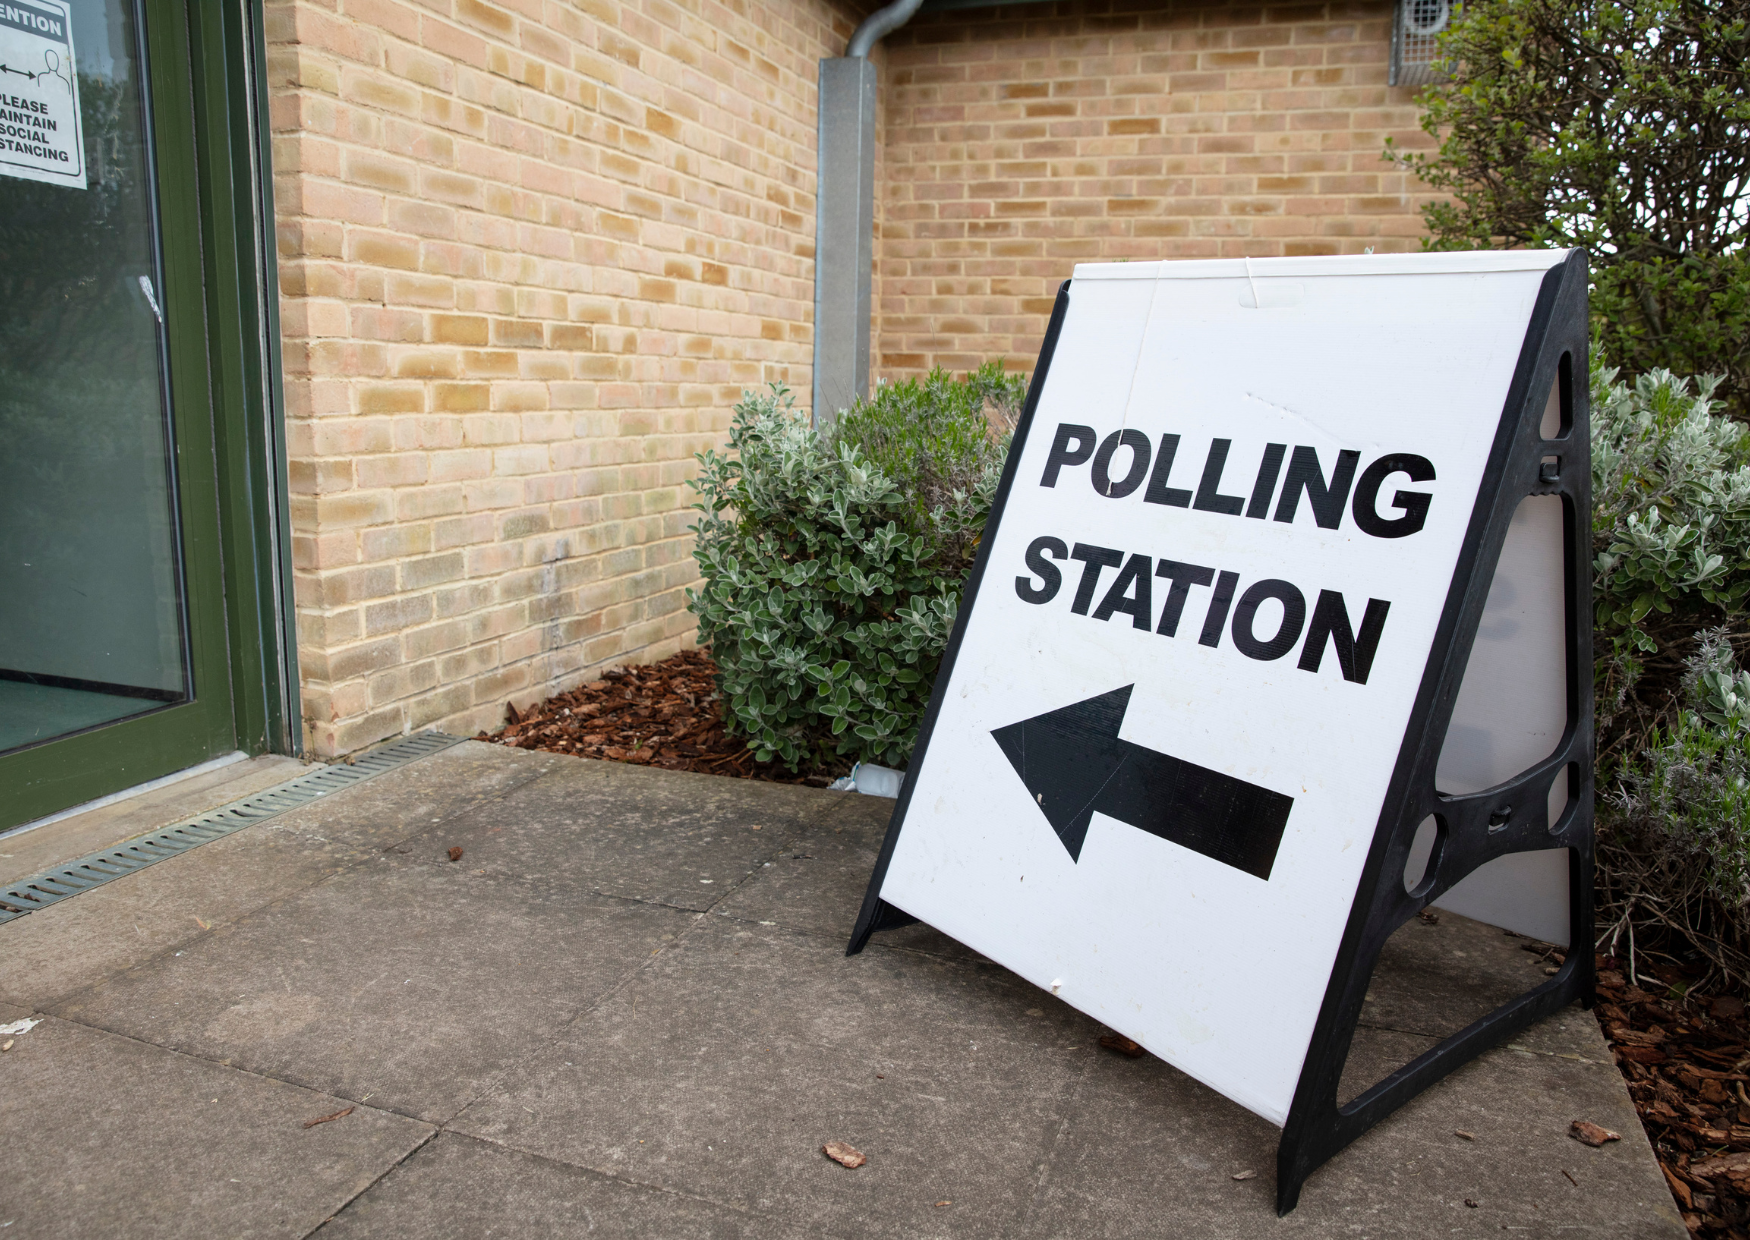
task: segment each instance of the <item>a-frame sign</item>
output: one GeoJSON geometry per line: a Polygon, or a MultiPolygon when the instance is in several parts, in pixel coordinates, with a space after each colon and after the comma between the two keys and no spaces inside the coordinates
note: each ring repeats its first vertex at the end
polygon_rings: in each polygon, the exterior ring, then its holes
{"type": "Polygon", "coordinates": [[[921,919],[1034,982],[1284,1129],[1278,1157],[1278,1211],[1291,1210],[1310,1172],[1417,1092],[1534,1021],[1592,992],[1592,752],[1586,262],[1582,252],[1517,252],[1084,265],[1060,292],[985,536],[849,950],[857,953],[875,931],[921,919]],[[1392,931],[1475,873],[1472,889],[1516,863],[1563,857],[1567,961],[1552,979],[1466,1028],[1342,1106],[1338,1082],[1380,948],[1392,931]],[[1510,527],[1527,496],[1559,497],[1546,563],[1565,707],[1527,770],[1475,792],[1441,791],[1435,773],[1510,527]]]}

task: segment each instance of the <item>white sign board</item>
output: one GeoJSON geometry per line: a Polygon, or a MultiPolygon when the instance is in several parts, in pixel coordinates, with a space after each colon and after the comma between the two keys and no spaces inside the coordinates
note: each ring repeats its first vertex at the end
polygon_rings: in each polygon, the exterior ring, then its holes
{"type": "Polygon", "coordinates": [[[962,634],[880,883],[880,899],[973,947],[1278,1125],[1286,1120],[1453,579],[1544,275],[1563,251],[1088,265],[1076,269],[1068,307],[962,634]]]}
{"type": "Polygon", "coordinates": [[[85,189],[87,185],[73,38],[68,6],[59,0],[0,0],[0,175],[85,189]]]}

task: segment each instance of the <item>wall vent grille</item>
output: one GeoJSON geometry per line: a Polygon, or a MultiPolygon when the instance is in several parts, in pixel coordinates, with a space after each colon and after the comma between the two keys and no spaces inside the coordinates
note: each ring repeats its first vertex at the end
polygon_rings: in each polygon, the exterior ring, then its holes
{"type": "Polygon", "coordinates": [[[1434,65],[1439,56],[1438,37],[1451,23],[1456,7],[1454,0],[1398,0],[1393,28],[1389,83],[1393,86],[1424,86],[1443,80],[1444,76],[1434,65]]]}

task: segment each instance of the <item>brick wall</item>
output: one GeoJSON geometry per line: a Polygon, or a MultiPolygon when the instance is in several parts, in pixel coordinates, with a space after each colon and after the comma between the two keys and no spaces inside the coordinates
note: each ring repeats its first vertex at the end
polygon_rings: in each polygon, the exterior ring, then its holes
{"type": "Polygon", "coordinates": [[[816,59],[841,52],[856,17],[821,0],[269,0],[267,11],[299,638],[307,744],[326,756],[425,725],[465,734],[500,721],[506,699],[524,703],[580,681],[601,664],[664,655],[691,639],[681,589],[694,578],[687,524],[692,453],[721,440],[740,390],[779,379],[807,396],[811,347],[816,59]]]}
{"type": "Polygon", "coordinates": [[[884,226],[879,244],[877,346],[881,374],[898,375],[940,364],[958,371],[995,357],[1030,371],[1058,285],[1078,261],[1309,254],[1413,249],[1423,232],[1418,206],[1431,195],[1378,158],[1388,135],[1416,150],[1429,144],[1418,126],[1413,89],[1387,87],[1391,0],[1358,0],[1273,6],[1205,0],[1061,2],[924,15],[886,40],[884,226]]]}
{"type": "MultiPolygon", "coordinates": [[[[775,380],[810,391],[817,58],[841,53],[864,3],[821,0],[267,0],[300,658],[308,746],[330,756],[421,726],[468,733],[613,663],[659,657],[692,641],[682,590],[695,579],[687,529],[693,453],[721,441],[740,391],[775,380]]],[[[1385,88],[1389,0],[1265,9],[1209,0],[1062,0],[920,17],[879,49],[876,371],[892,374],[1001,356],[1030,369],[1055,287],[1077,260],[1406,248],[1420,232],[1415,192],[1376,158],[1386,134],[1419,144],[1410,92],[1385,88]]]]}

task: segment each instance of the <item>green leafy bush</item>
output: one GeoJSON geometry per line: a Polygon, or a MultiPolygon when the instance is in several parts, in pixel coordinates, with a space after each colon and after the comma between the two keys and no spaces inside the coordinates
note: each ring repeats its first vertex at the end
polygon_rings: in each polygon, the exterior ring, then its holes
{"type": "Polygon", "coordinates": [[[1659,728],[1638,760],[1622,766],[1601,797],[1599,827],[1601,907],[1614,916],[1606,933],[1610,946],[1634,949],[1637,929],[1643,945],[1669,948],[1671,940],[1700,953],[1727,977],[1750,978],[1750,674],[1737,668],[1724,629],[1696,633],[1696,650],[1686,662],[1685,704],[1670,724],[1659,728]]]}
{"type": "Polygon", "coordinates": [[[939,370],[924,379],[883,385],[824,432],[815,431],[781,385],[737,404],[727,451],[700,453],[695,554],[704,582],[688,601],[721,674],[726,725],[749,740],[759,759],[804,769],[853,757],[901,767],[909,758],[996,488],[1025,383],[993,363],[957,382],[939,370]]]}
{"type": "Polygon", "coordinates": [[[1750,981],[1750,672],[1740,668],[1733,644],[1746,644],[1745,607],[1750,590],[1750,429],[1715,412],[1715,379],[1686,380],[1656,369],[1625,385],[1595,352],[1591,381],[1599,751],[1599,904],[1608,946],[1644,963],[1647,955],[1698,955],[1739,985],[1750,981]]]}
{"type": "Polygon", "coordinates": [[[1595,361],[1593,379],[1594,532],[1601,546],[1595,568],[1598,624],[1620,646],[1651,653],[1659,649],[1656,631],[1692,628],[1696,610],[1705,603],[1729,613],[1740,609],[1750,588],[1750,428],[1711,412],[1717,378],[1705,377],[1695,384],[1658,369],[1640,377],[1632,386],[1616,383],[1616,372],[1595,361]]]}
{"type": "Polygon", "coordinates": [[[1448,79],[1424,92],[1422,126],[1439,147],[1430,155],[1387,152],[1446,198],[1425,205],[1429,249],[1583,246],[1594,264],[1591,310],[1606,351],[1635,375],[1665,368],[1687,374],[1718,372],[1725,376],[1719,395],[1736,418],[1750,418],[1750,97],[1750,0],[1467,0],[1440,44],[1448,79]]]}
{"type": "Polygon", "coordinates": [[[1593,514],[1595,619],[1599,648],[1601,759],[1630,758],[1650,741],[1653,731],[1670,723],[1681,702],[1678,683],[1699,630],[1728,625],[1740,631],[1750,585],[1750,428],[1716,413],[1714,378],[1689,381],[1657,369],[1626,385],[1594,352],[1591,385],[1594,506],[1593,514]]]}
{"type": "Polygon", "coordinates": [[[1697,650],[1686,663],[1688,670],[1683,682],[1684,698],[1704,720],[1728,737],[1750,733],[1750,671],[1737,670],[1727,628],[1722,627],[1697,634],[1697,650]]]}

